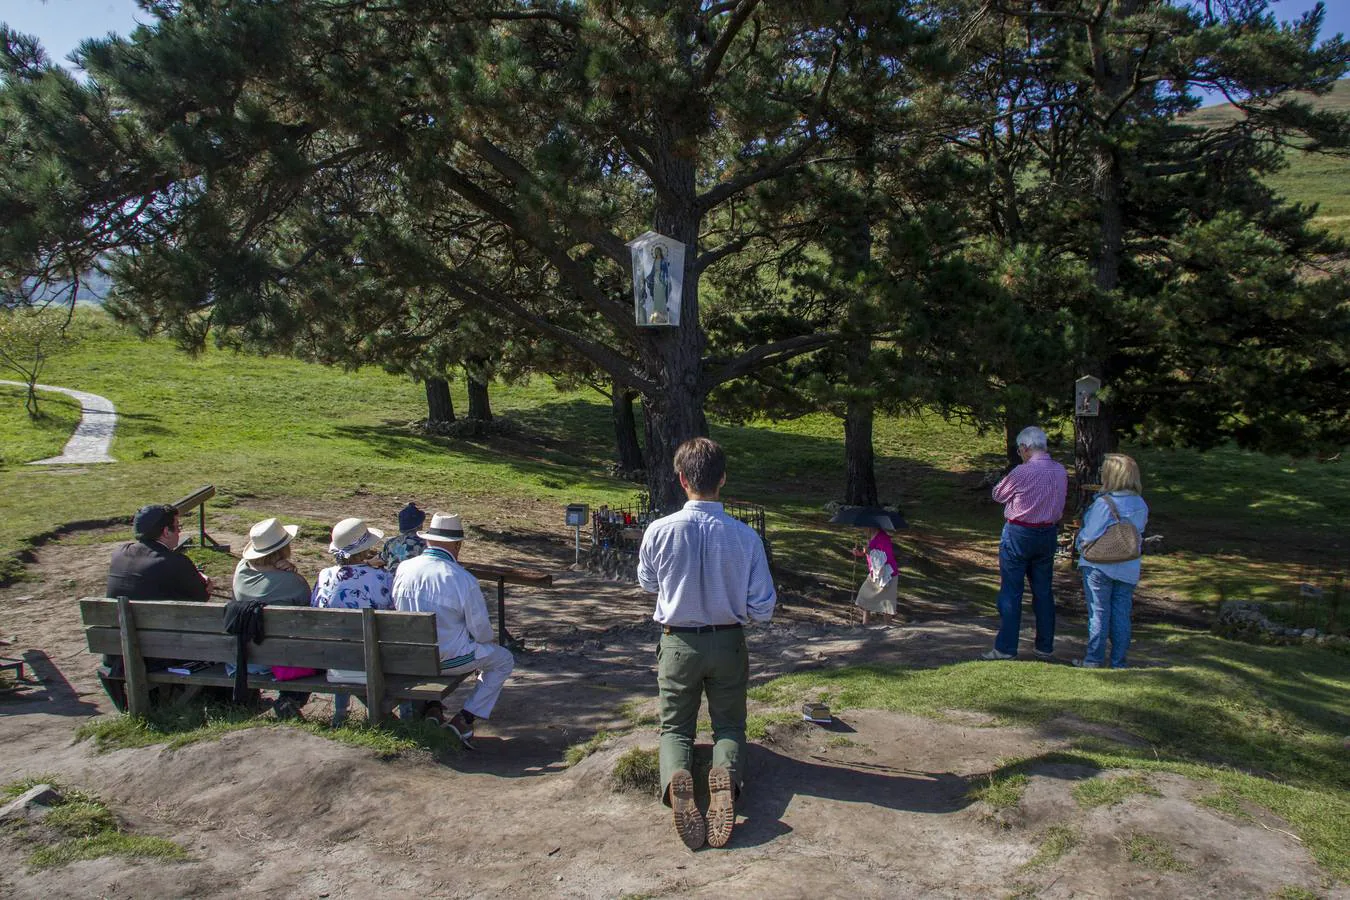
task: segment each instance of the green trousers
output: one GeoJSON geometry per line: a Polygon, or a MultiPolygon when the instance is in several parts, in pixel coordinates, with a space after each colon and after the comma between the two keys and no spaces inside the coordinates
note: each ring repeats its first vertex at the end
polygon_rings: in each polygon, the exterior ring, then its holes
{"type": "Polygon", "coordinates": [[[732,629],[713,632],[664,634],[658,647],[658,681],[661,730],[659,752],[662,800],[669,806],[668,787],[674,771],[693,768],[693,751],[702,696],[706,691],[714,741],[712,765],[727,767],[738,792],[744,780],[746,733],[746,696],[749,672],[747,648],[743,629],[732,629]]]}

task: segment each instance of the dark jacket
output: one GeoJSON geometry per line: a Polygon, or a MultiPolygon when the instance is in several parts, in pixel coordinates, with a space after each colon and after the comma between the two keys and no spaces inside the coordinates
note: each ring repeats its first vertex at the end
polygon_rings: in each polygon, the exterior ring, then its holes
{"type": "Polygon", "coordinates": [[[114,551],[109,569],[106,596],[114,598],[124,596],[132,600],[173,600],[206,601],[208,597],[206,584],[189,558],[155,541],[138,540],[123,544],[114,551]]]}

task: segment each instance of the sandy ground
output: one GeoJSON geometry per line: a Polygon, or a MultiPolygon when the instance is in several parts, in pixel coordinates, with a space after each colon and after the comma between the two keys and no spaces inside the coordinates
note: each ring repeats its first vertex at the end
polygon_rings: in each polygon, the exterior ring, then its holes
{"type": "MultiPolygon", "coordinates": [[[[72,738],[77,725],[109,710],[84,645],[74,598],[100,593],[114,532],[74,535],[42,547],[31,580],[0,590],[0,633],[28,662],[42,683],[0,700],[0,783],[45,772],[105,797],[133,831],[173,838],[190,850],[190,861],[169,863],[105,859],[34,873],[23,863],[27,851],[12,834],[0,834],[0,897],[142,897],[197,896],[431,897],[810,896],[1269,897],[1290,886],[1333,897],[1350,897],[1344,885],[1329,886],[1300,843],[1268,813],[1243,823],[1195,802],[1212,787],[1173,776],[1151,777],[1159,796],[1135,796],[1118,806],[1082,811],[1069,794],[1078,780],[1117,775],[1048,764],[1035,772],[1020,807],[999,815],[966,798],[969,789],[1004,760],[1052,751],[1088,728],[1065,718],[1034,728],[993,727],[979,715],[954,712],[942,722],[877,711],[850,712],[830,731],[803,723],[778,726],[750,750],[751,779],[730,847],[690,853],[675,838],[666,809],[653,799],[614,789],[610,777],[616,757],[632,746],[655,747],[654,728],[627,733],[570,770],[561,762],[565,748],[602,730],[626,728],[625,703],[653,704],[655,635],[648,598],[635,588],[567,569],[571,549],[528,537],[476,542],[472,558],[546,568],[556,575],[552,590],[509,589],[509,626],[528,643],[495,717],[479,729],[478,751],[449,757],[379,760],[366,751],[287,729],[244,731],[170,752],[159,747],[99,753],[72,738]],[[1130,861],[1124,843],[1130,834],[1149,834],[1170,847],[1187,871],[1160,873],[1130,861]],[[1051,824],[1078,828],[1083,842],[1052,866],[1024,871],[1051,824]]],[[[861,629],[841,614],[788,600],[781,622],[750,632],[755,682],[798,669],[881,661],[924,667],[971,657],[991,645],[993,624],[958,603],[914,611],[904,626],[861,629]]],[[[1069,622],[1058,652],[1066,659],[1081,651],[1081,623],[1069,622]]],[[[329,712],[318,697],[304,711],[312,718],[329,712]]],[[[240,534],[216,535],[241,547],[240,534]]]]}

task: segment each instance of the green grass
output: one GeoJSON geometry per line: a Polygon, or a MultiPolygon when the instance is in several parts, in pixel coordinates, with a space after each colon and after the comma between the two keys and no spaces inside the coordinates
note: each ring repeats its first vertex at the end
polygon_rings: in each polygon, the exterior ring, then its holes
{"type": "Polygon", "coordinates": [[[1095,671],[1021,663],[963,663],[932,670],[911,670],[898,667],[863,667],[793,674],[751,689],[756,701],[788,708],[828,690],[837,708],[879,708],[941,718],[945,709],[968,709],[993,715],[1000,724],[1036,725],[1066,715],[1126,731],[1147,744],[1141,747],[1102,739],[1080,738],[1072,752],[1052,754],[1008,765],[973,783],[985,802],[1002,803],[1015,792],[1016,782],[1004,784],[1051,761],[1098,769],[1172,772],[1211,782],[1245,802],[1268,809],[1288,821],[1321,864],[1338,877],[1350,877],[1350,773],[1344,765],[1344,735],[1350,732],[1350,668],[1345,654],[1312,647],[1262,647],[1231,643],[1208,635],[1154,629],[1146,639],[1170,665],[1119,671],[1095,671]]]}
{"type": "Polygon", "coordinates": [[[660,792],[659,754],[656,749],[633,748],[627,751],[616,760],[613,772],[613,777],[616,787],[654,797],[660,792]]]}
{"type": "Polygon", "coordinates": [[[1273,900],[1321,900],[1321,896],[1315,892],[1299,886],[1291,885],[1286,885],[1273,895],[1273,900]]]}
{"type": "Polygon", "coordinates": [[[1035,855],[1021,867],[1024,872],[1045,868],[1057,861],[1081,843],[1081,834],[1072,826],[1056,824],[1049,827],[1041,836],[1040,844],[1035,855]]]}
{"type": "Polygon", "coordinates": [[[187,853],[181,846],[167,839],[151,836],[133,835],[118,831],[100,833],[92,836],[72,838],[48,847],[39,848],[31,853],[28,859],[29,865],[35,869],[58,867],[75,861],[90,860],[111,856],[168,860],[187,859],[187,853]]]}
{"type": "Polygon", "coordinates": [[[130,834],[123,831],[112,811],[98,798],[85,792],[66,787],[52,777],[30,777],[6,785],[0,790],[6,798],[17,796],[37,784],[50,783],[61,797],[39,823],[21,823],[15,827],[26,843],[38,845],[29,854],[27,862],[35,870],[62,866],[72,862],[114,856],[175,860],[188,858],[186,851],[173,841],[158,837],[130,834]]]}
{"type": "Polygon", "coordinates": [[[59,455],[80,420],[80,403],[64,395],[39,391],[39,418],[31,419],[24,408],[25,389],[0,385],[0,469],[11,469],[32,461],[59,455]]]}
{"type": "Polygon", "coordinates": [[[1123,843],[1130,861],[1159,872],[1185,872],[1191,868],[1176,857],[1171,847],[1159,838],[1142,834],[1130,834],[1123,843]]]}
{"type": "Polygon", "coordinates": [[[1246,809],[1241,797],[1238,793],[1230,788],[1220,787],[1215,792],[1202,795],[1196,798],[1196,802],[1222,813],[1232,818],[1244,821],[1250,821],[1253,817],[1246,809]]]}
{"type": "Polygon", "coordinates": [[[1101,806],[1110,806],[1115,805],[1134,795],[1160,796],[1160,792],[1150,784],[1145,776],[1138,773],[1112,777],[1100,777],[1082,782],[1073,788],[1072,795],[1079,806],[1086,809],[1101,806]]]}
{"type": "Polygon", "coordinates": [[[589,740],[568,747],[564,756],[567,767],[576,765],[602,748],[604,744],[613,737],[608,731],[602,730],[593,735],[589,740]]]}
{"type": "MultiPolygon", "coordinates": [[[[142,341],[83,308],[94,336],[82,349],[54,357],[45,379],[109,396],[122,416],[112,450],[117,464],[89,468],[73,491],[71,477],[25,465],[0,467],[0,491],[7,515],[0,517],[0,547],[22,549],[34,536],[71,521],[128,516],[145,502],[173,500],[209,481],[217,486],[210,524],[242,533],[255,520],[277,514],[302,526],[299,547],[320,558],[335,517],[356,511],[390,528],[395,509],[408,499],[463,513],[470,525],[499,530],[554,530],[566,502],[628,504],[639,488],[610,476],[612,431],[608,400],[592,391],[558,392],[547,379],[493,387],[493,409],[509,426],[506,434],[477,439],[428,436],[406,426],[425,415],[423,389],[409,380],[368,369],[349,372],[277,357],[256,357],[214,350],[189,358],[162,340],[142,341]]],[[[1350,511],[1350,483],[1339,464],[1318,465],[1221,449],[1207,453],[1138,451],[1156,530],[1166,534],[1169,553],[1147,560],[1144,587],[1212,603],[1223,591],[1286,599],[1307,573],[1299,567],[1327,558],[1313,549],[1335,540],[1350,511]],[[1288,547],[1308,549],[1291,567],[1288,547]],[[1270,541],[1273,529],[1287,540],[1270,541]]],[[[902,503],[915,529],[899,536],[902,554],[923,543],[915,568],[905,570],[906,593],[920,599],[962,599],[992,606],[998,573],[949,551],[955,545],[995,546],[1001,515],[979,484],[980,475],[1001,465],[1001,438],[926,415],[877,418],[874,439],[882,497],[902,503]]],[[[776,562],[846,603],[858,574],[847,550],[856,534],[827,525],[826,505],[842,488],[842,424],[830,415],[815,415],[784,423],[712,424],[712,434],[726,444],[730,462],[726,496],[766,504],[776,562]]],[[[467,403],[458,382],[451,389],[460,408],[467,403]]]]}
{"type": "Polygon", "coordinates": [[[991,773],[985,781],[977,781],[968,792],[967,796],[970,800],[987,804],[995,811],[1010,809],[1018,805],[1029,783],[1028,775],[1020,773],[1005,773],[995,774],[991,773]]]}
{"type": "Polygon", "coordinates": [[[403,722],[394,718],[377,727],[358,719],[349,719],[339,728],[313,720],[279,720],[245,708],[179,704],[153,710],[147,718],[116,715],[89,720],[76,730],[77,740],[88,740],[100,751],[149,746],[162,744],[172,750],[203,741],[216,740],[226,734],[247,729],[280,727],[297,729],[331,740],[367,749],[382,759],[424,752],[437,755],[456,750],[459,746],[446,729],[424,721],[403,722]]]}
{"type": "Polygon", "coordinates": [[[767,713],[752,713],[747,716],[746,725],[747,739],[756,741],[761,740],[767,735],[769,730],[776,726],[800,724],[801,718],[799,714],[792,712],[771,712],[767,713]]]}

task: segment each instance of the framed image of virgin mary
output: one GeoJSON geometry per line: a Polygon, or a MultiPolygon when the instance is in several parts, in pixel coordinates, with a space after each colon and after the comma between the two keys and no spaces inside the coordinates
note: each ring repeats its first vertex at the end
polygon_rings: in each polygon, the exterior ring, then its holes
{"type": "Polygon", "coordinates": [[[632,254],[632,280],[634,296],[636,325],[648,327],[677,327],[680,323],[685,244],[668,237],[650,230],[627,244],[632,254]]]}

